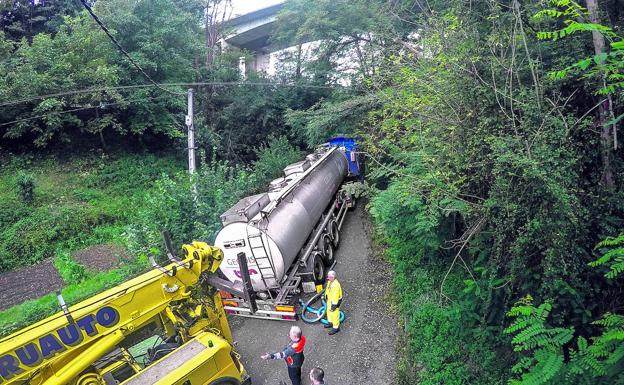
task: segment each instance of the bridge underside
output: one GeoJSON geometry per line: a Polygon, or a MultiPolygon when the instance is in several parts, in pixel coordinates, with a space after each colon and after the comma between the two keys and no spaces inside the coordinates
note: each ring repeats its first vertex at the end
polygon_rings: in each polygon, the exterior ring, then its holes
{"type": "Polygon", "coordinates": [[[272,21],[271,23],[263,24],[257,27],[235,35],[226,39],[225,39],[228,44],[255,52],[268,53],[276,49],[272,48],[270,42],[270,37],[273,30],[274,24],[272,21]]]}

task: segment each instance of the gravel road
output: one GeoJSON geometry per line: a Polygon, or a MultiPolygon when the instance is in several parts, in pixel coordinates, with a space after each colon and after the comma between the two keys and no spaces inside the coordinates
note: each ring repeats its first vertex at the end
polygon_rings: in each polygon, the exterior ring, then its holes
{"type": "MultiPolygon", "coordinates": [[[[337,251],[337,264],[335,268],[343,289],[344,300],[342,309],[346,315],[346,321],[341,327],[341,332],[330,337],[320,324],[310,325],[297,321],[307,339],[303,372],[303,384],[309,384],[308,374],[311,367],[318,366],[325,370],[327,382],[332,385],[385,385],[394,383],[395,369],[397,322],[386,301],[391,287],[391,272],[387,262],[372,254],[370,239],[370,223],[360,204],[356,210],[348,214],[342,229],[341,243],[337,251]]],[[[288,343],[288,331],[293,322],[264,320],[231,316],[230,321],[235,341],[239,342],[237,348],[252,378],[254,385],[278,385],[282,382],[290,385],[284,361],[264,361],[259,357],[266,351],[274,352],[279,350],[288,343]]]]}

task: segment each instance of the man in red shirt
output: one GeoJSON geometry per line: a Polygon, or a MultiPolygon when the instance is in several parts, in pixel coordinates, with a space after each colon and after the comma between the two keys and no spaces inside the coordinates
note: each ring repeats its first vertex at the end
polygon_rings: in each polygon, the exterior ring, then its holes
{"type": "Polygon", "coordinates": [[[290,342],[281,352],[271,353],[267,353],[261,356],[262,359],[283,359],[286,361],[288,370],[289,377],[293,385],[301,385],[301,369],[304,359],[304,350],[306,339],[301,330],[298,326],[292,326],[289,333],[290,342]]]}

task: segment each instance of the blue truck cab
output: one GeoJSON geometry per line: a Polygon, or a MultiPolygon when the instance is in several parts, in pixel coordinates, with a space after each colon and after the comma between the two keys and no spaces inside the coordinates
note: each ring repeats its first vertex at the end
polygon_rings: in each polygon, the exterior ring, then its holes
{"type": "Polygon", "coordinates": [[[357,148],[357,144],[355,138],[344,136],[337,136],[333,138],[327,143],[331,146],[345,147],[345,153],[348,163],[348,174],[347,176],[352,178],[361,177],[362,170],[361,170],[357,148]]]}

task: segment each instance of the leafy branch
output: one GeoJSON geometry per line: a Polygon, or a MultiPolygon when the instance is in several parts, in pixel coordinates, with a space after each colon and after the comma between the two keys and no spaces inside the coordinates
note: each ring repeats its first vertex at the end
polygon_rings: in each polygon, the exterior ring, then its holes
{"type": "MultiPolygon", "coordinates": [[[[602,318],[591,323],[603,329],[601,334],[588,340],[582,336],[576,337],[576,349],[571,342],[575,331],[572,327],[551,327],[546,324],[553,304],[548,301],[536,307],[531,296],[527,295],[515,304],[507,314],[515,320],[504,332],[513,335],[512,344],[516,352],[521,352],[522,356],[512,368],[512,372],[521,377],[508,381],[513,385],[567,384],[588,383],[614,383],[624,375],[624,316],[610,313],[604,314],[602,318]]],[[[615,238],[609,238],[599,243],[597,247],[606,247],[611,248],[602,257],[590,264],[590,266],[598,266],[611,263],[611,271],[605,275],[609,278],[614,278],[624,271],[624,233],[615,238]]]]}
{"type": "Polygon", "coordinates": [[[609,271],[604,276],[610,279],[614,279],[615,278],[624,271],[624,233],[614,238],[608,238],[597,245],[597,247],[613,247],[598,259],[589,263],[590,266],[595,267],[605,265],[609,265],[609,271]]]}

